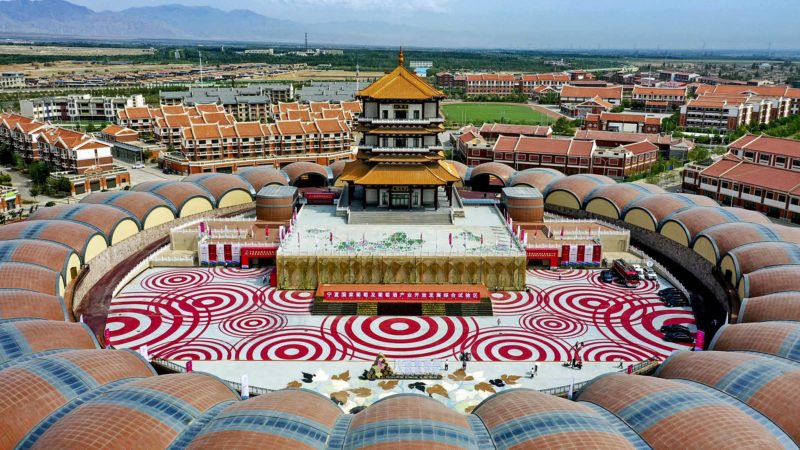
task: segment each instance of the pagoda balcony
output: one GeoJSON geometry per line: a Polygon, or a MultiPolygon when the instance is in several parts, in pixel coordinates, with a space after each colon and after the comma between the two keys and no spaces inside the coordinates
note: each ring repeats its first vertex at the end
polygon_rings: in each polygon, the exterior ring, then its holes
{"type": "Polygon", "coordinates": [[[386,125],[397,125],[401,126],[408,125],[425,125],[443,123],[445,119],[442,117],[437,117],[417,119],[379,118],[359,117],[357,122],[365,124],[386,125]]]}
{"type": "Polygon", "coordinates": [[[426,153],[440,151],[444,150],[442,146],[414,147],[388,147],[366,146],[359,146],[359,150],[364,151],[368,151],[376,153],[395,153],[399,154],[408,153],[426,153]]]}

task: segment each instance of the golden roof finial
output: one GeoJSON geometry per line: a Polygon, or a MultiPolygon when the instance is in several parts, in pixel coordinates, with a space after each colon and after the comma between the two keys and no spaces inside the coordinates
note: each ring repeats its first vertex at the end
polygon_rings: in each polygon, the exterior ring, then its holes
{"type": "Polygon", "coordinates": [[[404,55],[403,50],[401,45],[399,52],[399,66],[403,66],[404,64],[404,55]]]}

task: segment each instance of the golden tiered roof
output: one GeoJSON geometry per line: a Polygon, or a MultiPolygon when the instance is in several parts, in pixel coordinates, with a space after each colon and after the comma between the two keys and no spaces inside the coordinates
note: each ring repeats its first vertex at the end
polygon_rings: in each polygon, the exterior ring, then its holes
{"type": "Polygon", "coordinates": [[[414,73],[405,68],[403,54],[401,47],[398,66],[391,72],[385,75],[371,84],[371,85],[357,93],[357,97],[366,97],[375,99],[392,100],[406,99],[413,100],[439,99],[446,97],[443,92],[435,88],[414,73]]]}
{"type": "Polygon", "coordinates": [[[367,163],[362,160],[355,160],[347,164],[339,180],[346,182],[351,182],[357,185],[444,185],[461,181],[461,179],[453,165],[445,161],[430,161],[426,163],[406,161],[398,160],[391,162],[367,163]]]}

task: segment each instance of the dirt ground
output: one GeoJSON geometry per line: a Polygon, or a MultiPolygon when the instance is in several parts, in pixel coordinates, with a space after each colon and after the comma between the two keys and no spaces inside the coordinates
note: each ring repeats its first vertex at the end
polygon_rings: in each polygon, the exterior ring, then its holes
{"type": "MultiPolygon", "coordinates": [[[[301,70],[273,75],[268,78],[271,80],[290,80],[294,81],[317,80],[333,80],[354,79],[356,75],[355,71],[335,70],[301,70]]],[[[363,71],[359,72],[359,79],[373,79],[385,74],[382,72],[368,72],[363,71]]]]}
{"type": "Polygon", "coordinates": [[[117,65],[97,64],[93,64],[82,61],[57,61],[59,62],[37,63],[25,63],[0,65],[0,71],[15,71],[24,72],[27,76],[36,77],[45,77],[54,75],[89,74],[103,74],[135,71],[142,72],[169,70],[185,70],[192,67],[188,64],[153,64],[149,65],[143,64],[121,64],[117,65]]]}
{"type": "MultiPolygon", "coordinates": [[[[24,72],[27,76],[37,78],[56,76],[65,76],[103,74],[109,74],[125,72],[146,72],[180,70],[189,70],[195,66],[191,64],[134,64],[92,64],[80,61],[60,61],[44,63],[24,63],[0,65],[0,72],[24,72]]],[[[308,69],[278,74],[268,77],[267,80],[303,81],[308,80],[334,80],[353,79],[356,75],[354,71],[336,70],[322,70],[308,69]]],[[[360,71],[359,76],[363,79],[370,79],[382,76],[383,72],[370,72],[360,71]]],[[[206,68],[209,72],[217,70],[213,65],[206,68]]]]}
{"type": "Polygon", "coordinates": [[[7,45],[0,45],[0,54],[12,54],[16,55],[20,54],[33,55],[56,55],[79,56],[108,56],[131,55],[144,55],[154,53],[151,49],[140,48],[78,47],[52,46],[7,45]]]}

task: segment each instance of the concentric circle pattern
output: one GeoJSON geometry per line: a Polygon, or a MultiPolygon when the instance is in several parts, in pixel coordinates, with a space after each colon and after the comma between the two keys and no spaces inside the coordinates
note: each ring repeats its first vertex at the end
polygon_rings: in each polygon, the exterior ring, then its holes
{"type": "Polygon", "coordinates": [[[215,277],[211,271],[187,270],[183,269],[176,269],[156,272],[144,278],[141,282],[142,287],[150,291],[161,292],[169,292],[176,289],[187,288],[192,288],[205,285],[211,283],[215,277]]]}
{"type": "Polygon", "coordinates": [[[544,312],[524,315],[520,319],[520,326],[524,329],[539,334],[559,337],[562,338],[576,338],[585,334],[588,330],[588,326],[583,322],[565,316],[561,316],[544,312]]]}
{"type": "Polygon", "coordinates": [[[474,319],[459,317],[380,317],[351,316],[347,317],[333,317],[323,322],[323,329],[328,329],[341,346],[349,348],[349,353],[356,359],[372,359],[380,352],[389,359],[410,358],[438,358],[453,357],[470,333],[477,329],[474,319]]]}
{"type": "Polygon", "coordinates": [[[659,301],[656,291],[664,286],[655,281],[644,281],[638,288],[629,289],[600,282],[596,271],[568,270],[564,271],[528,270],[526,292],[492,292],[494,317],[427,317],[311,316],[310,311],[314,293],[303,291],[280,291],[267,286],[271,269],[205,268],[151,269],[132,282],[112,301],[107,324],[113,346],[137,349],[146,344],[151,355],[171,360],[332,361],[372,361],[379,352],[390,359],[452,359],[463,351],[471,352],[475,361],[566,361],[577,355],[584,361],[640,361],[652,357],[663,358],[684,345],[664,342],[659,328],[666,324],[692,324],[694,320],[690,309],[667,308],[659,301]]]}

